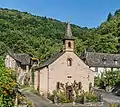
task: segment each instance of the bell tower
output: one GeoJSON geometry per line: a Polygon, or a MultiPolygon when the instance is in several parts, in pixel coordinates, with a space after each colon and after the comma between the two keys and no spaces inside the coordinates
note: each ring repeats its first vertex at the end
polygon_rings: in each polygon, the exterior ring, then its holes
{"type": "Polygon", "coordinates": [[[68,20],[67,27],[67,28],[64,40],[63,39],[63,44],[64,46],[63,51],[69,51],[74,52],[74,39],[72,37],[72,33],[70,23],[68,20]]]}

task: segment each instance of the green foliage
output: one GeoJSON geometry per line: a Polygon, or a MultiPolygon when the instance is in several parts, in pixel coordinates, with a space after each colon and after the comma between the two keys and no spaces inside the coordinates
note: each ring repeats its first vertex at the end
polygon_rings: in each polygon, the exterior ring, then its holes
{"type": "MultiPolygon", "coordinates": [[[[97,102],[98,100],[97,101],[97,96],[92,92],[86,92],[82,91],[78,94],[76,94],[75,102],[78,103],[82,103],[84,99],[84,96],[86,98],[86,102],[97,102]]],[[[48,98],[52,101],[54,102],[54,98],[56,97],[57,99],[57,103],[69,103],[73,101],[70,101],[68,98],[67,100],[66,92],[64,91],[53,91],[53,94],[48,94],[48,98]]]]}
{"type": "Polygon", "coordinates": [[[81,95],[77,95],[76,98],[75,102],[78,103],[82,103],[83,101],[83,96],[81,95]]]}
{"type": "Polygon", "coordinates": [[[113,14],[109,13],[107,19],[107,21],[110,21],[112,17],[112,15],[113,14]]]}
{"type": "Polygon", "coordinates": [[[89,102],[97,102],[97,96],[92,92],[86,92],[85,95],[88,103],[89,102]]]}
{"type": "MultiPolygon", "coordinates": [[[[44,17],[35,16],[30,14],[26,12],[21,12],[16,10],[2,9],[1,7],[0,12],[0,46],[1,50],[0,51],[0,55],[5,55],[8,46],[10,48],[15,52],[18,53],[26,53],[31,54],[36,57],[39,57],[42,61],[48,58],[52,55],[62,49],[62,39],[64,38],[65,34],[66,27],[66,23],[53,19],[44,17]]],[[[103,23],[97,28],[88,29],[87,27],[82,28],[78,26],[72,24],[71,27],[73,35],[75,39],[75,51],[78,55],[85,50],[85,48],[89,47],[93,50],[97,52],[101,52],[116,53],[120,52],[120,46],[117,44],[119,43],[117,38],[120,34],[120,20],[119,22],[120,16],[120,12],[116,11],[114,16],[109,15],[110,19],[110,20],[103,23]]]]}
{"type": "Polygon", "coordinates": [[[85,102],[97,102],[98,100],[97,101],[97,96],[92,92],[87,92],[81,91],[81,94],[76,96],[76,102],[79,103],[83,103],[84,101],[82,100],[85,100],[85,102]],[[84,99],[84,97],[85,97],[85,98],[84,99]]]}
{"type": "Polygon", "coordinates": [[[3,62],[1,56],[0,58],[0,106],[3,107],[13,107],[15,99],[15,93],[14,89],[16,85],[15,78],[15,77],[12,70],[4,68],[3,62]]]}
{"type": "Polygon", "coordinates": [[[104,72],[100,75],[96,77],[95,78],[95,86],[99,87],[103,89],[106,89],[107,85],[109,87],[117,86],[115,85],[120,86],[120,71],[118,70],[114,70],[116,71],[106,71],[104,72]]]}
{"type": "Polygon", "coordinates": [[[69,103],[70,101],[71,100],[67,99],[66,94],[65,92],[59,92],[61,93],[57,93],[58,101],[58,102],[63,103],[69,103]]]}
{"type": "Polygon", "coordinates": [[[117,107],[120,107],[120,103],[119,103],[117,107]]]}
{"type": "Polygon", "coordinates": [[[52,101],[54,102],[55,96],[57,99],[57,103],[69,103],[70,101],[71,100],[67,99],[65,91],[61,92],[63,91],[56,92],[58,91],[53,91],[53,94],[49,95],[51,94],[49,94],[48,98],[52,101]]]}
{"type": "Polygon", "coordinates": [[[114,15],[118,15],[120,13],[120,9],[117,9],[114,14],[114,15]]]}

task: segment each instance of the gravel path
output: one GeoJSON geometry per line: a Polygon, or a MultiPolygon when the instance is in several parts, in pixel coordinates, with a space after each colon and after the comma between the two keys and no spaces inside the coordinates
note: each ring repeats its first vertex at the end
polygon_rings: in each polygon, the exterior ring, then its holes
{"type": "Polygon", "coordinates": [[[56,107],[54,105],[49,103],[48,101],[41,97],[30,92],[23,92],[23,93],[30,101],[34,102],[35,107],[56,107]]]}
{"type": "MultiPolygon", "coordinates": [[[[63,105],[56,105],[51,103],[50,105],[49,101],[42,97],[34,94],[30,92],[22,92],[30,101],[34,102],[35,107],[60,107],[63,105]]],[[[120,97],[118,97],[114,95],[111,93],[103,91],[98,89],[99,90],[95,89],[96,93],[104,95],[103,96],[103,100],[108,104],[106,105],[113,103],[120,103],[120,97]]],[[[65,107],[69,107],[72,105],[67,105],[69,104],[65,105],[63,106],[65,107]]],[[[80,107],[78,105],[75,106],[80,107]]],[[[106,106],[104,107],[109,107],[107,106],[106,106]]]]}
{"type": "Polygon", "coordinates": [[[102,94],[103,98],[103,100],[109,103],[120,103],[120,97],[116,96],[109,92],[106,92],[100,89],[95,89],[95,92],[97,92],[97,94],[102,94]]]}

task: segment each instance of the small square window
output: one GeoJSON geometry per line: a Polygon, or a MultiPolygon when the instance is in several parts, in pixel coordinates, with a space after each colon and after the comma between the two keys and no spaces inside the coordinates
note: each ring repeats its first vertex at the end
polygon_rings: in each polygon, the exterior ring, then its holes
{"type": "Polygon", "coordinates": [[[118,64],[118,59],[116,57],[114,60],[115,65],[116,64],[118,64]]]}
{"type": "Polygon", "coordinates": [[[67,76],[67,78],[72,78],[72,76],[67,76]]]}
{"type": "Polygon", "coordinates": [[[106,63],[106,59],[105,56],[102,60],[105,65],[106,63]]]}

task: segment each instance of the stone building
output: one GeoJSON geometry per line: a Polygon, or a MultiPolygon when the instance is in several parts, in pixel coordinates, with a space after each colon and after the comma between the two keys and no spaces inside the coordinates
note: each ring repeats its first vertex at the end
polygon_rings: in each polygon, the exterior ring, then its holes
{"type": "MultiPolygon", "coordinates": [[[[63,50],[54,55],[50,58],[45,61],[38,67],[34,68],[34,88],[40,92],[42,94],[47,95],[47,93],[51,93],[52,91],[56,90],[57,84],[59,82],[63,84],[69,83],[69,88],[74,81],[81,83],[82,87],[83,90],[88,91],[89,89],[89,84],[95,85],[94,84],[94,72],[88,68],[90,67],[88,66],[75,54],[74,49],[74,39],[72,38],[72,34],[70,24],[68,21],[66,35],[64,40],[63,41],[63,50]]],[[[72,90],[67,90],[70,91],[72,90]]]]}
{"type": "Polygon", "coordinates": [[[119,70],[120,68],[120,54],[116,54],[102,53],[90,52],[86,52],[85,50],[84,54],[83,52],[80,58],[89,66],[89,68],[95,72],[95,76],[96,75],[100,74],[105,71],[111,70],[115,71],[113,70],[119,70]]]}
{"type": "Polygon", "coordinates": [[[32,67],[37,65],[39,61],[40,60],[36,58],[32,58],[30,55],[26,54],[18,54],[8,51],[8,53],[5,58],[5,67],[9,68],[15,71],[18,77],[17,80],[20,84],[24,85],[24,80],[26,75],[31,74],[30,72],[31,72],[32,67]]]}

